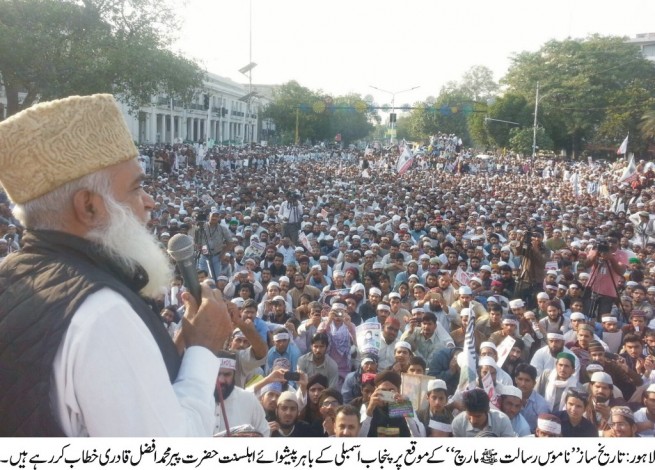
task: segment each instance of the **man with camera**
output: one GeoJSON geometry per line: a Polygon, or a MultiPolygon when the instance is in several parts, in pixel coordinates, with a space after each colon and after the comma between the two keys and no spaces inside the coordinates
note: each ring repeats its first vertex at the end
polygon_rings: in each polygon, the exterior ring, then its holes
{"type": "Polygon", "coordinates": [[[329,338],[328,354],[337,364],[339,372],[339,385],[338,389],[340,390],[346,376],[351,370],[351,360],[350,353],[352,345],[356,344],[356,329],[345,309],[345,305],[336,302],[331,305],[330,311],[327,317],[318,327],[318,333],[326,333],[329,338]]]}
{"type": "Polygon", "coordinates": [[[301,226],[303,211],[303,206],[299,199],[301,197],[296,193],[290,190],[287,194],[287,200],[281,203],[278,213],[278,217],[282,223],[282,233],[283,237],[289,237],[296,246],[298,242],[298,236],[301,226]]]}
{"type": "Polygon", "coordinates": [[[230,251],[234,246],[231,233],[226,227],[219,223],[220,217],[218,210],[213,209],[209,215],[209,219],[204,218],[200,215],[197,219],[198,224],[202,228],[196,231],[196,237],[195,241],[196,245],[201,251],[201,255],[198,265],[199,269],[205,269],[209,268],[211,276],[214,280],[222,274],[223,266],[221,261],[224,255],[230,251]]]}
{"type": "Polygon", "coordinates": [[[590,279],[587,284],[591,297],[589,316],[600,321],[602,315],[610,312],[618,297],[617,286],[628,265],[628,254],[619,248],[620,233],[610,232],[605,241],[599,241],[595,247],[588,254],[586,260],[586,267],[591,267],[590,279]]]}
{"type": "Polygon", "coordinates": [[[543,289],[543,283],[545,275],[545,265],[550,257],[550,251],[543,245],[541,233],[528,230],[524,233],[522,241],[515,240],[510,244],[513,254],[521,257],[520,272],[516,286],[514,297],[522,299],[526,302],[528,309],[532,309],[536,306],[535,302],[536,300],[535,295],[543,289]]]}

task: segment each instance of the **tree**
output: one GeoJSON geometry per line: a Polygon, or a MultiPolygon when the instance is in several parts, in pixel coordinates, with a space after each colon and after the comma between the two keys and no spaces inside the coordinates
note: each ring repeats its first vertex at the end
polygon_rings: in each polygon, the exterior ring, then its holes
{"type": "Polygon", "coordinates": [[[510,137],[512,129],[521,128],[527,128],[532,129],[533,125],[533,108],[528,104],[523,96],[510,93],[508,93],[497,99],[489,108],[489,117],[498,121],[487,120],[486,127],[491,141],[497,148],[505,148],[510,146],[510,137]],[[511,122],[518,123],[518,126],[510,123],[511,122]]]}
{"type": "Polygon", "coordinates": [[[374,129],[373,122],[377,122],[379,118],[376,111],[372,111],[366,100],[355,94],[333,97],[326,95],[320,90],[314,91],[302,86],[297,81],[291,81],[277,88],[273,94],[273,99],[265,112],[265,117],[272,119],[275,123],[278,130],[282,135],[284,142],[291,142],[295,141],[296,122],[298,126],[299,139],[314,141],[326,140],[332,141],[337,134],[341,134],[343,145],[368,136],[374,129]]]}
{"type": "Polygon", "coordinates": [[[367,136],[373,131],[374,127],[369,118],[373,115],[368,109],[366,102],[358,94],[348,94],[350,95],[336,97],[333,101],[333,107],[334,111],[329,115],[329,130],[328,137],[340,134],[344,145],[367,136]]]}
{"type": "Polygon", "coordinates": [[[425,135],[415,134],[412,127],[411,114],[406,116],[399,116],[396,123],[397,135],[398,140],[401,141],[404,139],[410,141],[419,141],[425,138],[425,135]]]}
{"type": "Polygon", "coordinates": [[[409,117],[408,130],[415,140],[421,140],[436,133],[454,134],[462,138],[464,142],[470,141],[467,126],[467,115],[476,112],[476,105],[465,94],[460,91],[444,86],[432,105],[426,105],[426,103],[416,103],[409,117]]]}
{"type": "Polygon", "coordinates": [[[490,141],[485,129],[484,116],[487,106],[486,102],[494,97],[500,87],[493,79],[493,72],[485,66],[477,65],[470,68],[462,77],[462,81],[449,81],[442,88],[438,97],[428,97],[424,103],[426,108],[425,112],[416,113],[415,120],[413,127],[414,132],[424,132],[431,129],[428,134],[438,132],[453,133],[461,137],[465,144],[470,144],[471,138],[479,145],[485,146],[493,145],[490,141]]]}
{"type": "Polygon", "coordinates": [[[651,139],[655,138],[655,110],[650,110],[645,112],[643,116],[640,125],[640,129],[644,137],[651,139]]]}
{"type": "Polygon", "coordinates": [[[645,143],[638,137],[637,126],[645,111],[653,107],[655,98],[655,65],[643,57],[638,47],[618,37],[603,37],[595,35],[583,40],[549,41],[537,52],[523,52],[515,56],[508,72],[503,81],[512,93],[522,95],[528,103],[534,103],[536,88],[539,82],[539,123],[553,140],[556,148],[564,148],[576,154],[588,147],[613,146],[620,142],[628,131],[635,136],[635,148],[645,149],[645,143]]]}
{"type": "Polygon", "coordinates": [[[0,80],[6,91],[8,115],[12,115],[36,102],[78,94],[109,93],[118,95],[133,109],[150,102],[152,95],[162,93],[172,98],[188,101],[194,90],[202,87],[203,72],[195,63],[168,49],[174,32],[178,26],[167,0],[85,0],[78,2],[71,0],[0,0],[0,80]],[[19,101],[19,92],[26,93],[25,100],[19,101]]]}
{"type": "Polygon", "coordinates": [[[272,119],[275,123],[277,131],[281,133],[283,142],[288,143],[295,141],[296,122],[298,125],[299,139],[321,140],[328,134],[324,130],[328,123],[324,111],[326,107],[324,99],[320,94],[302,86],[297,81],[290,81],[274,90],[272,102],[268,106],[265,112],[265,117],[272,119]]]}
{"type": "MultiPolygon", "coordinates": [[[[515,152],[524,155],[532,155],[532,148],[534,135],[533,132],[533,128],[529,128],[514,128],[509,131],[509,139],[508,146],[515,152]]],[[[536,147],[537,152],[541,151],[552,152],[554,147],[552,139],[546,134],[543,128],[538,128],[536,136],[536,147]]]]}
{"type": "Polygon", "coordinates": [[[487,66],[477,65],[472,67],[463,75],[462,80],[459,86],[460,91],[474,101],[481,102],[485,102],[495,96],[499,89],[499,84],[493,80],[493,73],[487,66]]]}

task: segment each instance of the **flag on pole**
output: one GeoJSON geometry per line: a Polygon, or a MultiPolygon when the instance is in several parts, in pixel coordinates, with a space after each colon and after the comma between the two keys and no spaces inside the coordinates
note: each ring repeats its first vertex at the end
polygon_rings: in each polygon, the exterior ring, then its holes
{"type": "Polygon", "coordinates": [[[471,309],[465,335],[463,350],[458,357],[458,362],[460,366],[460,376],[458,388],[460,390],[467,390],[477,387],[477,382],[475,337],[474,333],[475,323],[475,314],[471,309]]]}
{"type": "Polygon", "coordinates": [[[627,151],[627,149],[629,134],[628,134],[620,146],[617,151],[617,154],[621,155],[625,155],[627,151]]]}
{"type": "Polygon", "coordinates": [[[403,150],[396,163],[396,170],[399,176],[404,174],[411,166],[413,161],[413,157],[409,148],[406,144],[403,150]]]}
{"type": "Polygon", "coordinates": [[[619,182],[630,183],[638,178],[635,162],[634,164],[634,154],[630,154],[628,166],[625,169],[622,175],[619,180],[619,182]]]}

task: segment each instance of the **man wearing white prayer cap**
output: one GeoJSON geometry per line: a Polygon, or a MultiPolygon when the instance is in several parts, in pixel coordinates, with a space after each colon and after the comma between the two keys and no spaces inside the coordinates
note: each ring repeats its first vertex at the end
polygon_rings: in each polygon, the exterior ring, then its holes
{"type": "Polygon", "coordinates": [[[411,344],[402,340],[396,342],[394,346],[394,357],[395,361],[391,369],[399,373],[405,373],[409,367],[409,362],[410,358],[414,355],[411,344]]]}
{"type": "MultiPolygon", "coordinates": [[[[529,363],[536,368],[539,376],[544,370],[554,369],[557,355],[561,352],[573,353],[570,349],[564,346],[565,343],[563,334],[553,332],[546,335],[547,344],[536,351],[529,363]]],[[[579,361],[576,361],[576,374],[578,373],[580,366],[579,361]]]]}
{"type": "Polygon", "coordinates": [[[602,371],[597,371],[592,374],[590,378],[590,400],[586,412],[586,416],[599,431],[609,430],[610,408],[618,402],[613,398],[613,389],[614,385],[612,377],[606,372],[602,371]]]}
{"type": "Polygon", "coordinates": [[[451,411],[446,408],[448,401],[448,394],[447,385],[445,381],[441,379],[428,380],[426,396],[427,394],[428,407],[417,410],[417,417],[426,427],[426,429],[430,430],[430,423],[435,420],[439,423],[435,429],[446,433],[447,434],[451,431],[445,426],[449,426],[453,418],[451,411]]]}
{"type": "Polygon", "coordinates": [[[529,425],[520,412],[521,412],[523,405],[522,391],[513,385],[502,385],[498,387],[497,393],[501,395],[500,410],[506,414],[509,418],[515,433],[519,437],[527,436],[531,434],[529,425]]]}
{"type": "Polygon", "coordinates": [[[271,424],[271,437],[318,437],[316,432],[306,423],[298,418],[301,410],[301,404],[295,392],[285,391],[280,394],[277,400],[277,404],[275,412],[276,419],[271,424]]]}

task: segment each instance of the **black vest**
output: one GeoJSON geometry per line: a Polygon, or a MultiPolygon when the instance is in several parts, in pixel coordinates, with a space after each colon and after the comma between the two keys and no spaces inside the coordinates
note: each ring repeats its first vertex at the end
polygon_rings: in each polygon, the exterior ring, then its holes
{"type": "Polygon", "coordinates": [[[159,347],[171,381],[175,381],[181,361],[175,347],[159,317],[137,293],[149,281],[143,269],[133,276],[129,276],[91,242],[62,232],[46,231],[31,231],[24,238],[24,251],[8,256],[0,266],[0,436],[62,436],[63,433],[51,408],[50,390],[52,370],[54,358],[72,317],[87,297],[103,288],[109,288],[123,296],[146,325],[159,347]]]}

